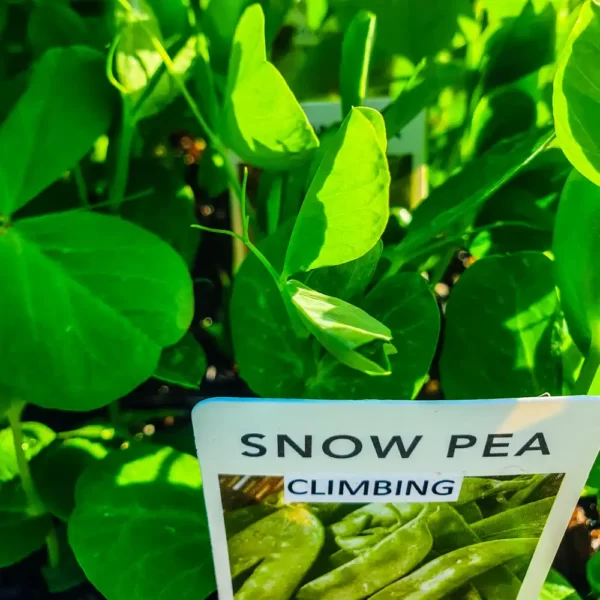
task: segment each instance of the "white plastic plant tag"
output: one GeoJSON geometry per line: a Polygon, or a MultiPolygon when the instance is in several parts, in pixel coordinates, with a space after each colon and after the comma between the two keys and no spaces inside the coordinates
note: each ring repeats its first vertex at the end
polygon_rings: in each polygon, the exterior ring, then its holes
{"type": "MultiPolygon", "coordinates": [[[[422,111],[398,134],[388,141],[388,157],[393,158],[409,157],[410,167],[413,177],[410,194],[412,203],[416,203],[426,197],[428,192],[428,183],[426,173],[427,158],[426,153],[426,112],[422,111]]],[[[309,121],[317,133],[342,121],[340,102],[336,101],[312,101],[303,103],[301,105],[309,121]]],[[[381,111],[391,102],[391,98],[372,98],[365,101],[366,106],[381,111]]],[[[229,157],[236,172],[242,162],[233,152],[229,157]]]]}
{"type": "MultiPolygon", "coordinates": [[[[388,140],[387,155],[394,182],[390,195],[390,211],[402,211],[404,219],[410,219],[410,210],[414,209],[428,194],[426,112],[422,111],[396,136],[388,140]]],[[[324,130],[342,122],[340,101],[311,101],[300,104],[318,136],[324,130]]],[[[230,191],[232,230],[241,233],[241,219],[237,202],[230,191]]],[[[248,250],[241,241],[234,239],[234,268],[239,267],[248,250]]],[[[385,97],[366,99],[365,106],[381,111],[393,100],[385,97]]],[[[230,153],[229,158],[234,169],[239,175],[241,180],[241,168],[243,164],[237,155],[230,153]]]]}
{"type": "MultiPolygon", "coordinates": [[[[388,141],[387,153],[390,159],[408,158],[413,180],[410,187],[411,204],[415,204],[426,197],[428,192],[428,185],[426,173],[427,158],[426,153],[427,140],[426,133],[426,112],[422,111],[398,134],[388,141]]],[[[341,121],[340,102],[322,101],[314,101],[301,104],[303,109],[309,121],[317,133],[341,121]]],[[[365,106],[381,111],[393,100],[389,98],[372,98],[365,101],[365,106]]]]}
{"type": "Polygon", "coordinates": [[[433,402],[415,401],[324,401],[221,398],[203,401],[193,411],[193,425],[202,474],[220,600],[421,599],[482,597],[506,600],[536,600],[598,449],[597,431],[600,397],[556,397],[550,398],[433,402]]]}

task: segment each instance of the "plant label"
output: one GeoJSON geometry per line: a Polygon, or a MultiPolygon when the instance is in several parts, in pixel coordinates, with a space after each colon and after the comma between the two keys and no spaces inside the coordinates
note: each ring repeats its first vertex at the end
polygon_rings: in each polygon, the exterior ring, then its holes
{"type": "MultiPolygon", "coordinates": [[[[426,172],[427,153],[426,112],[422,111],[397,135],[388,141],[388,156],[394,158],[408,157],[410,170],[417,179],[411,190],[413,202],[418,202],[427,196],[428,190],[426,172]]],[[[340,103],[328,101],[303,102],[302,107],[315,131],[319,132],[332,126],[340,121],[340,103]]],[[[391,98],[371,98],[366,100],[365,106],[381,111],[391,102],[391,98]]]]}
{"type": "MultiPolygon", "coordinates": [[[[410,211],[414,210],[429,193],[427,170],[427,143],[426,112],[422,111],[396,136],[388,140],[387,153],[390,170],[394,176],[395,183],[390,192],[390,209],[392,214],[403,220],[410,219],[410,211]]],[[[318,135],[329,129],[342,123],[340,101],[309,101],[301,104],[308,120],[318,135]]],[[[241,229],[241,217],[237,208],[238,203],[230,190],[232,229],[239,233],[241,229]]],[[[239,240],[233,240],[234,264],[237,269],[247,254],[247,247],[239,240]]],[[[366,99],[365,106],[381,111],[391,102],[392,98],[378,97],[366,99]]],[[[244,162],[232,151],[228,157],[234,169],[238,174],[241,181],[244,162]]]]}
{"type": "MultiPolygon", "coordinates": [[[[422,111],[397,135],[389,140],[387,149],[388,157],[396,162],[406,159],[406,175],[409,181],[405,195],[411,207],[417,204],[428,195],[427,164],[427,155],[426,112],[422,111]]],[[[341,122],[341,109],[339,101],[309,101],[301,105],[309,121],[317,133],[321,132],[341,122]]],[[[371,98],[366,100],[365,106],[381,111],[391,102],[391,98],[371,98]]],[[[241,166],[241,160],[233,154],[230,157],[235,168],[241,166]]]]}
{"type": "Polygon", "coordinates": [[[204,489],[220,600],[269,598],[275,600],[443,598],[485,597],[500,597],[504,600],[530,600],[537,597],[598,450],[596,427],[600,397],[550,397],[475,401],[321,401],[217,398],[201,402],[194,410],[193,422],[204,489]]]}

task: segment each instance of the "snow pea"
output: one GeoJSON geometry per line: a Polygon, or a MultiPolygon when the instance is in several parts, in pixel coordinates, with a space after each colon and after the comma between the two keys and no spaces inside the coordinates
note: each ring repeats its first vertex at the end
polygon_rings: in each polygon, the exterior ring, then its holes
{"type": "Polygon", "coordinates": [[[474,578],[514,558],[524,555],[533,555],[538,539],[523,539],[500,540],[484,542],[458,549],[442,556],[424,565],[409,575],[404,577],[372,596],[371,600],[440,600],[469,582],[474,578]]]}
{"type": "Polygon", "coordinates": [[[530,557],[525,556],[509,561],[506,566],[510,571],[514,573],[517,578],[524,579],[528,569],[531,561],[530,557]]]}
{"type": "Polygon", "coordinates": [[[416,567],[431,550],[433,541],[427,525],[427,508],[423,508],[418,516],[407,524],[396,529],[379,543],[350,561],[303,586],[296,595],[296,600],[359,600],[370,597],[374,593],[406,574],[416,567]]]}
{"type": "Polygon", "coordinates": [[[329,528],[335,537],[346,537],[356,535],[365,529],[372,526],[392,526],[398,522],[397,512],[389,504],[373,503],[361,507],[345,516],[344,518],[336,523],[332,524],[329,528]]]}
{"type": "Polygon", "coordinates": [[[377,526],[384,527],[389,527],[398,524],[404,524],[415,518],[421,511],[424,505],[415,503],[393,504],[372,503],[363,506],[345,516],[344,518],[328,527],[335,537],[346,537],[359,534],[365,529],[377,526]]]}
{"type": "Polygon", "coordinates": [[[340,521],[331,525],[329,529],[334,536],[339,537],[346,537],[358,534],[368,527],[371,522],[372,518],[370,514],[355,512],[357,513],[352,513],[340,521]]]}
{"type": "MultiPolygon", "coordinates": [[[[481,575],[473,578],[473,585],[486,600],[516,600],[520,592],[522,581],[505,565],[500,565],[493,568],[481,575]]],[[[531,559],[531,555],[526,555],[527,560],[531,559]]]]}
{"type": "Polygon", "coordinates": [[[431,509],[430,505],[425,505],[421,503],[395,503],[391,505],[395,511],[400,523],[404,524],[417,517],[422,511],[425,506],[426,506],[428,514],[431,509]]]}
{"type": "Polygon", "coordinates": [[[500,480],[489,478],[468,477],[464,479],[456,505],[463,505],[473,501],[481,500],[488,497],[515,492],[520,490],[528,486],[531,479],[531,477],[506,480],[500,480]]]}
{"type": "Polygon", "coordinates": [[[266,504],[256,504],[241,508],[225,513],[224,518],[226,533],[228,538],[234,535],[245,528],[275,511],[275,508],[266,504]]]}
{"type": "Polygon", "coordinates": [[[436,504],[429,513],[428,520],[428,524],[434,540],[434,547],[441,555],[461,547],[470,545],[480,542],[479,538],[474,534],[471,528],[452,505],[444,503],[436,504]]]}
{"type": "Polygon", "coordinates": [[[346,509],[345,505],[341,503],[309,503],[304,506],[311,511],[325,526],[340,519],[343,515],[338,514],[346,509]]]}
{"type": "Polygon", "coordinates": [[[461,505],[455,505],[456,510],[460,513],[467,523],[472,523],[483,519],[483,514],[479,506],[476,501],[472,501],[461,505]]]}
{"type": "MultiPolygon", "coordinates": [[[[443,554],[464,547],[479,543],[481,541],[470,526],[464,520],[453,506],[446,504],[440,504],[430,513],[428,523],[434,539],[434,549],[443,554]]],[[[474,579],[472,583],[478,591],[484,595],[487,600],[515,600],[519,593],[522,582],[505,566],[497,566],[481,576],[474,579]]]]}
{"type": "Polygon", "coordinates": [[[256,567],[252,573],[234,596],[236,600],[289,600],[304,576],[315,560],[324,542],[325,531],[321,523],[310,511],[298,506],[288,506],[258,521],[231,537],[228,543],[231,574],[233,578],[256,567]]]}
{"type": "Polygon", "coordinates": [[[365,530],[356,536],[346,537],[336,537],[335,541],[338,547],[344,550],[357,554],[365,551],[382,541],[386,537],[392,533],[396,528],[400,527],[400,523],[391,527],[375,527],[365,530]]]}
{"type": "Polygon", "coordinates": [[[472,525],[473,532],[482,540],[490,540],[523,537],[539,537],[545,525],[550,511],[554,503],[555,497],[550,497],[505,511],[482,520],[472,525]]]}
{"type": "Polygon", "coordinates": [[[380,542],[394,530],[418,516],[424,508],[423,503],[381,504],[374,503],[357,510],[347,521],[343,521],[328,528],[329,532],[334,535],[335,545],[342,550],[334,553],[329,557],[329,562],[332,567],[338,567],[354,558],[359,554],[368,550],[380,542]],[[334,531],[340,531],[345,535],[335,535],[334,531]],[[356,531],[356,534],[349,535],[349,531],[356,531]]]}
{"type": "Polygon", "coordinates": [[[352,552],[345,550],[340,549],[328,557],[328,562],[332,569],[337,568],[350,561],[356,559],[356,554],[352,552]]]}
{"type": "MultiPolygon", "coordinates": [[[[419,513],[422,506],[404,505],[401,510],[390,504],[373,503],[363,505],[344,515],[335,523],[329,525],[326,530],[328,535],[324,550],[326,557],[320,567],[328,566],[327,571],[337,568],[354,559],[359,554],[367,550],[378,543],[395,528],[408,521],[419,513]],[[333,543],[333,548],[327,547],[333,543]]],[[[317,569],[313,576],[317,577],[323,574],[325,570],[317,569]]],[[[313,513],[312,505],[308,505],[313,513]]],[[[322,519],[321,515],[316,513],[322,519]]]]}
{"type": "Polygon", "coordinates": [[[469,585],[464,588],[462,588],[458,591],[448,596],[444,597],[444,600],[483,600],[481,595],[477,589],[473,585],[469,585]]]}
{"type": "Polygon", "coordinates": [[[551,474],[537,487],[528,499],[529,502],[540,500],[548,497],[557,495],[562,484],[564,477],[562,474],[551,474]]]}
{"type": "Polygon", "coordinates": [[[509,500],[505,501],[503,507],[501,503],[501,510],[508,510],[522,505],[528,501],[532,495],[550,476],[548,475],[533,475],[529,484],[524,488],[516,492],[509,500]]]}

